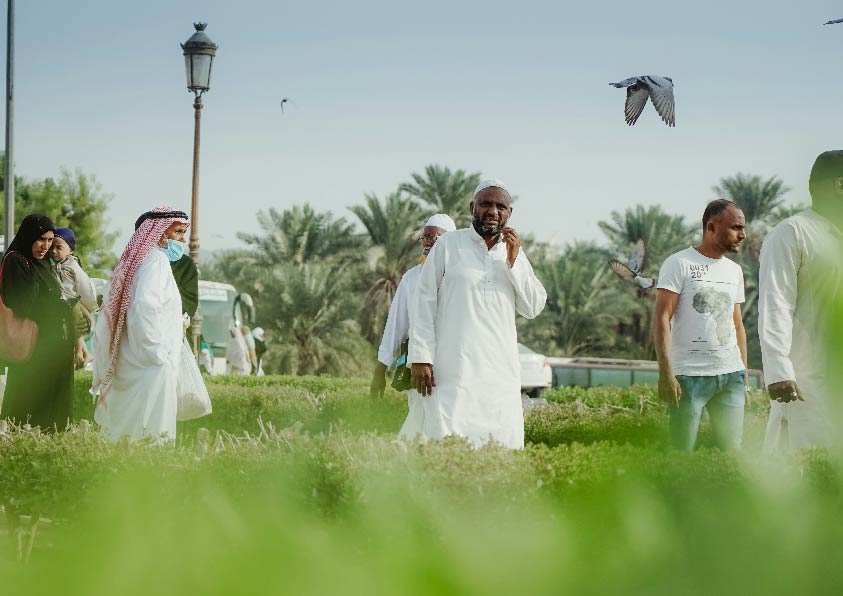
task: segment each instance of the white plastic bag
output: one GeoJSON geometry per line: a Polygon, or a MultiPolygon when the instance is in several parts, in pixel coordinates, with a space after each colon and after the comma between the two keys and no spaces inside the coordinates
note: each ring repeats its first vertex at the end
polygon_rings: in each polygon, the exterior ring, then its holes
{"type": "Polygon", "coordinates": [[[0,369],[1,374],[0,375],[0,408],[2,408],[3,399],[6,385],[6,379],[7,369],[3,368],[5,369],[0,369]]]}
{"type": "Polygon", "coordinates": [[[204,383],[193,353],[185,339],[182,345],[181,355],[177,383],[177,421],[189,420],[208,415],[213,411],[209,395],[204,383]]]}

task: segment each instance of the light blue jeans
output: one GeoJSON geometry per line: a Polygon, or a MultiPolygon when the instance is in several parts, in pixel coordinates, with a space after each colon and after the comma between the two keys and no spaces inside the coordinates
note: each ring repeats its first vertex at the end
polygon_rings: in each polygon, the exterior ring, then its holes
{"type": "Polygon", "coordinates": [[[745,394],[745,384],[746,370],[741,370],[733,373],[711,376],[675,376],[681,387],[682,393],[678,406],[670,406],[670,430],[671,442],[675,448],[690,451],[695,445],[703,409],[707,409],[717,445],[721,449],[728,450],[740,448],[742,440],[745,394]]]}

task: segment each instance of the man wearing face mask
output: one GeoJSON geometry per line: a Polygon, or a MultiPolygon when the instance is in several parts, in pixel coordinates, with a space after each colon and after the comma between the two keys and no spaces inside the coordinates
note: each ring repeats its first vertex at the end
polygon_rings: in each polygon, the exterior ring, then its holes
{"type": "Polygon", "coordinates": [[[838,444],[839,427],[836,423],[834,407],[839,408],[840,388],[832,386],[830,356],[827,349],[831,341],[841,341],[831,337],[832,310],[843,302],[843,150],[823,152],[815,161],[808,181],[813,206],[779,223],[765,238],[760,257],[759,312],[759,333],[762,349],[764,375],[772,401],[765,440],[765,451],[780,449],[790,451],[815,446],[838,444]]]}
{"type": "Polygon", "coordinates": [[[491,440],[512,448],[522,448],[524,444],[523,414],[520,396],[520,371],[515,324],[516,314],[533,319],[544,309],[546,292],[534,273],[514,229],[506,226],[512,212],[511,196],[507,186],[497,180],[485,180],[478,185],[469,206],[473,219],[471,227],[448,233],[438,240],[429,254],[420,274],[410,334],[408,362],[412,364],[413,386],[423,398],[423,417],[417,437],[439,439],[451,435],[463,436],[477,447],[491,440]]]}
{"type": "MultiPolygon", "coordinates": [[[[192,319],[198,307],[199,294],[198,283],[199,279],[198,270],[193,260],[187,252],[187,245],[184,238],[187,226],[168,231],[166,252],[170,262],[173,274],[181,296],[183,312],[192,319]]],[[[135,223],[135,231],[147,219],[149,214],[145,213],[138,218],[135,223]]]]}
{"type": "Polygon", "coordinates": [[[157,442],[175,439],[177,404],[176,388],[183,337],[181,298],[169,264],[180,256],[181,250],[175,238],[183,234],[188,225],[186,213],[166,207],[160,207],[146,213],[124,251],[109,281],[94,333],[94,360],[92,393],[97,396],[95,419],[101,426],[103,434],[114,442],[125,436],[135,439],[147,438],[157,442]]]}

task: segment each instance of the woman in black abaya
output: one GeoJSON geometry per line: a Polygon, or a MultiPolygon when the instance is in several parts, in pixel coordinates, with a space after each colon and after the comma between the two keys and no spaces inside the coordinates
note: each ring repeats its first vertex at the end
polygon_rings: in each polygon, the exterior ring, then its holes
{"type": "Polygon", "coordinates": [[[75,332],[71,306],[62,298],[60,285],[52,270],[49,253],[54,235],[54,225],[47,216],[39,214],[31,214],[25,217],[4,256],[0,292],[4,303],[17,317],[33,320],[38,326],[37,340],[32,356],[25,363],[6,363],[9,368],[6,387],[0,416],[48,430],[63,430],[71,417],[73,377],[74,338],[75,332]]]}

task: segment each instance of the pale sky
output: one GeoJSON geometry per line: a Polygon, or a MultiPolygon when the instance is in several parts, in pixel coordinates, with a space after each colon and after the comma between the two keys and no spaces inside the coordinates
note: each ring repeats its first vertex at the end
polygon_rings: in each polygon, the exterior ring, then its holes
{"type": "Polygon", "coordinates": [[[15,172],[30,179],[56,175],[62,165],[95,174],[113,198],[110,224],[123,232],[114,250],[121,251],[138,213],[160,204],[190,208],[193,112],[179,44],[193,33],[192,21],[208,21],[207,33],[219,46],[203,116],[200,198],[201,248],[212,250],[237,246],[236,231],[256,233],[256,210],[304,203],[355,220],[346,207],[361,202],[366,191],[383,196],[431,162],[503,179],[519,197],[511,223],[520,231],[553,242],[601,238],[596,222],[633,203],[656,203],[697,220],[718,178],[739,172],[781,176],[791,188],[790,202],[808,202],[807,175],[817,153],[843,145],[842,25],[822,27],[822,22],[843,16],[840,2],[722,1],[684,3],[666,0],[567,2],[440,1],[410,2],[360,0],[356,2],[209,1],[17,0],[15,172]],[[636,127],[627,127],[622,116],[625,94],[607,83],[642,74],[670,75],[675,84],[677,127],[667,128],[649,104],[636,127]],[[283,96],[294,100],[283,115],[278,104],[283,96]]]}

